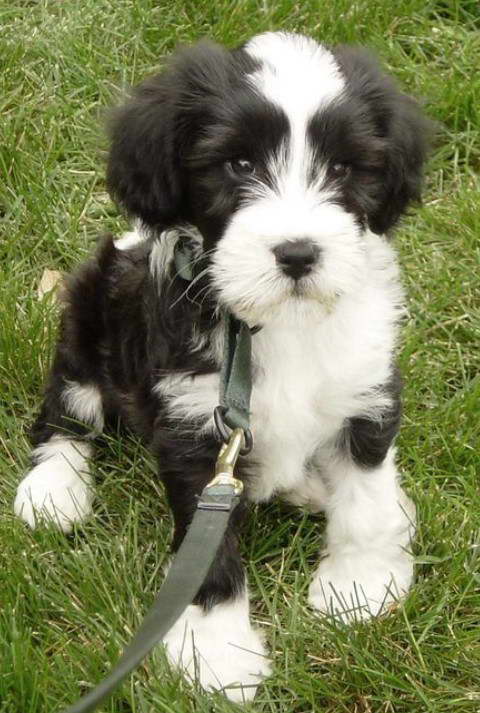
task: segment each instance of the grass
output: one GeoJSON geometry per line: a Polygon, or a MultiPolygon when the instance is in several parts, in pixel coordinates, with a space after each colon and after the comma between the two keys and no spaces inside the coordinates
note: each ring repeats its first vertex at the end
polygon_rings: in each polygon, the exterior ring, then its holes
{"type": "MultiPolygon", "coordinates": [[[[404,425],[398,444],[405,485],[418,506],[419,528],[415,544],[418,580],[405,604],[389,617],[349,628],[315,617],[306,606],[306,589],[321,541],[322,522],[275,503],[253,512],[243,543],[257,620],[265,628],[275,664],[273,677],[260,689],[252,709],[264,713],[403,713],[407,712],[460,713],[480,711],[480,501],[478,488],[480,299],[478,294],[480,213],[478,209],[480,154],[480,12],[477,0],[349,0],[325,1],[129,0],[0,0],[1,35],[0,248],[1,315],[0,426],[0,713],[54,713],[101,676],[131,636],[160,584],[172,526],[150,457],[136,441],[109,437],[95,465],[98,476],[97,516],[69,538],[44,528],[31,533],[10,511],[15,488],[29,462],[25,430],[37,409],[55,338],[57,310],[50,300],[37,301],[35,289],[44,268],[69,269],[89,251],[99,233],[126,227],[105,193],[101,114],[125,86],[159,67],[175,45],[208,36],[234,46],[260,30],[279,28],[303,31],[330,42],[365,43],[380,53],[385,64],[411,92],[425,100],[428,114],[440,123],[439,138],[429,167],[424,206],[404,221],[396,237],[409,296],[409,316],[403,334],[401,361],[406,380],[404,425]]],[[[101,709],[106,713],[235,711],[237,707],[220,696],[206,697],[167,670],[159,651],[101,709]]]]}

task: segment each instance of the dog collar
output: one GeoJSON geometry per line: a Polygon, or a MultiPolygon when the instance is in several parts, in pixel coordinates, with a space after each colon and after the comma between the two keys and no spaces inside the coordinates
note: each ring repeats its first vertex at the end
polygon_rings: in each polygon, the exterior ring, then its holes
{"type": "MultiPolygon", "coordinates": [[[[261,326],[256,325],[250,328],[246,322],[235,317],[229,310],[225,309],[222,315],[224,327],[224,346],[220,380],[219,404],[214,411],[214,419],[217,431],[223,441],[227,442],[230,435],[229,430],[242,429],[245,436],[245,444],[241,454],[246,454],[251,450],[253,442],[250,426],[250,402],[252,386],[251,351],[251,336],[260,330],[261,326]]],[[[193,241],[191,231],[186,231],[183,235],[180,229],[174,250],[174,261],[176,273],[181,279],[188,281],[194,280],[194,266],[198,251],[198,241],[193,241]]]]}

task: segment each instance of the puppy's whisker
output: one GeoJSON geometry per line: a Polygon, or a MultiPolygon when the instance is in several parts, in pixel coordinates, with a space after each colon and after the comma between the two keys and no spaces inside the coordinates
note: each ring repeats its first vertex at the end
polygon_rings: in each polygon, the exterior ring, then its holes
{"type": "Polygon", "coordinates": [[[187,294],[187,297],[188,301],[192,304],[194,304],[201,308],[203,305],[204,297],[199,303],[198,298],[204,293],[206,293],[208,297],[208,293],[211,288],[211,285],[206,285],[200,289],[198,293],[196,293],[195,298],[190,298],[187,294]]]}
{"type": "MultiPolygon", "coordinates": [[[[215,252],[215,248],[209,248],[211,249],[200,253],[184,264],[187,267],[194,267],[198,263],[202,261],[202,260],[215,252]]],[[[169,284],[171,285],[175,278],[181,276],[177,269],[172,275],[169,280],[169,284]]]]}
{"type": "MultiPolygon", "coordinates": [[[[198,263],[215,252],[215,248],[212,248],[207,251],[202,251],[197,256],[193,256],[191,260],[185,263],[185,266],[191,267],[190,266],[194,267],[198,263]]],[[[175,270],[169,279],[169,286],[171,285],[176,277],[180,276],[179,270],[175,270]]]]}
{"type": "Polygon", "coordinates": [[[204,307],[203,306],[208,297],[212,295],[214,293],[214,289],[212,285],[208,285],[200,291],[199,296],[201,292],[205,292],[205,293],[200,303],[200,307],[204,307]]]}
{"type": "Polygon", "coordinates": [[[188,300],[188,293],[191,288],[203,277],[209,272],[210,268],[209,266],[203,270],[189,283],[187,287],[175,301],[171,304],[169,308],[171,309],[177,305],[186,295],[188,300]]]}

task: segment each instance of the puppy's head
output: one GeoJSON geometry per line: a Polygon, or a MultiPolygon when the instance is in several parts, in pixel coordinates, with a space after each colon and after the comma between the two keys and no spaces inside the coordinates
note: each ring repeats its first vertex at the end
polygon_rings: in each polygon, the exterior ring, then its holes
{"type": "Polygon", "coordinates": [[[392,81],[382,73],[368,53],[347,47],[329,49],[303,36],[270,32],[256,37],[239,50],[229,51],[207,42],[178,54],[164,73],[147,80],[135,90],[130,101],[113,116],[108,181],[111,193],[129,212],[156,231],[185,221],[199,228],[211,266],[210,275],[220,303],[228,306],[237,316],[252,322],[265,319],[275,306],[290,301],[311,300],[326,304],[347,292],[354,292],[367,277],[364,239],[367,230],[383,234],[393,226],[412,200],[419,199],[422,169],[426,151],[427,123],[413,101],[397,89],[392,81]]]}

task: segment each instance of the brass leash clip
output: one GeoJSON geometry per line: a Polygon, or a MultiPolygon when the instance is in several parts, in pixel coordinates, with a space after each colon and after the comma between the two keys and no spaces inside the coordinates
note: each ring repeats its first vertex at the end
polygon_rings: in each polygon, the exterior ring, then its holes
{"type": "Polygon", "coordinates": [[[228,485],[234,488],[235,495],[239,496],[243,491],[244,486],[242,481],[234,477],[234,469],[239,455],[241,451],[245,446],[245,438],[243,429],[237,428],[232,431],[227,442],[222,445],[216,462],[214,478],[207,484],[206,489],[220,485],[228,485]]]}

